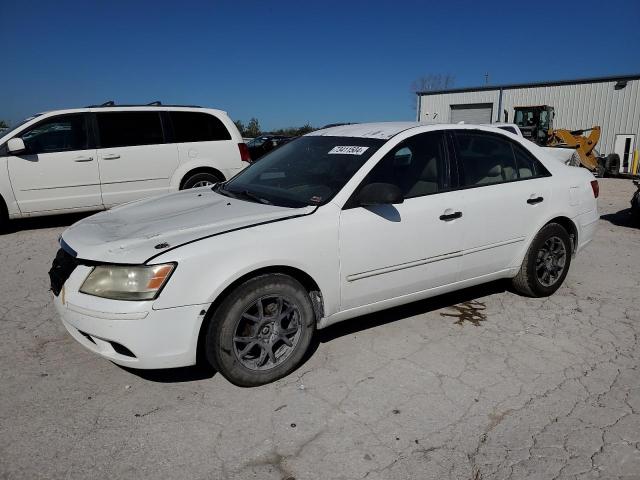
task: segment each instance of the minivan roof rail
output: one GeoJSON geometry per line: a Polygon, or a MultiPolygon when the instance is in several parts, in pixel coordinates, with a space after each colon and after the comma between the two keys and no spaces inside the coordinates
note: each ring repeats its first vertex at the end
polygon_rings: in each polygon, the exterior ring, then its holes
{"type": "Polygon", "coordinates": [[[168,104],[164,105],[159,101],[154,101],[149,103],[143,104],[117,104],[112,100],[110,100],[101,104],[89,105],[84,108],[94,108],[117,107],[129,107],[152,106],[177,107],[201,108],[201,106],[197,105],[190,105],[168,104]]]}

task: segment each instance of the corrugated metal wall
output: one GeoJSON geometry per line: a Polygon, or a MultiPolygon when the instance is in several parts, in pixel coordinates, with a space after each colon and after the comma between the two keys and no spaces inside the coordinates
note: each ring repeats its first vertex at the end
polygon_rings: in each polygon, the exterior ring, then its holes
{"type": "MultiPolygon", "coordinates": [[[[554,127],[573,130],[598,125],[602,127],[601,139],[597,148],[599,152],[606,154],[613,152],[616,134],[635,134],[635,149],[640,151],[640,80],[630,80],[625,88],[618,90],[614,89],[616,81],[594,83],[509,89],[503,91],[502,110],[507,109],[509,116],[509,121],[513,121],[513,107],[532,105],[552,105],[555,110],[554,127]]],[[[430,95],[422,95],[420,121],[444,123],[450,122],[450,106],[468,103],[494,102],[494,122],[497,118],[499,90],[430,95]]],[[[502,113],[499,120],[505,121],[502,113]]]]}

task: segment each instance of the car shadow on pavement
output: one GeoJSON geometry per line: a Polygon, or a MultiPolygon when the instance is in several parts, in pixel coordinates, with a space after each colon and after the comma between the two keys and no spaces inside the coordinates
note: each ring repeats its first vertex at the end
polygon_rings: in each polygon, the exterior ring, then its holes
{"type": "Polygon", "coordinates": [[[97,212],[83,212],[81,213],[76,213],[57,215],[24,218],[11,220],[2,233],[6,234],[15,233],[22,231],[43,229],[50,228],[64,227],[69,226],[78,221],[91,215],[97,212]]]}
{"type": "Polygon", "coordinates": [[[611,223],[616,226],[631,228],[640,228],[640,219],[632,214],[631,208],[627,208],[614,213],[606,214],[601,216],[600,218],[611,223]]]}
{"type": "Polygon", "coordinates": [[[187,367],[147,370],[136,369],[120,366],[118,367],[142,379],[157,383],[180,383],[210,379],[217,373],[214,369],[203,363],[196,365],[187,367]]]}
{"type": "Polygon", "coordinates": [[[363,331],[403,319],[468,302],[474,301],[483,297],[507,291],[509,284],[503,280],[496,281],[433,297],[351,319],[333,325],[317,332],[317,339],[319,343],[326,343],[343,336],[363,331]]]}

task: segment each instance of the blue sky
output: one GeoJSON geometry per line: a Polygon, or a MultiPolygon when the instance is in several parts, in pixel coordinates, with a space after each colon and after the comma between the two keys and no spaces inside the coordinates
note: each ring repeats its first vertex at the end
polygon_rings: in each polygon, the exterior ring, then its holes
{"type": "Polygon", "coordinates": [[[414,119],[410,89],[412,81],[423,74],[454,74],[456,87],[483,85],[486,72],[492,84],[608,75],[640,72],[640,1],[596,2],[588,0],[555,2],[427,1],[234,1],[57,1],[35,2],[0,0],[0,41],[3,65],[0,69],[0,118],[13,123],[35,111],[88,105],[112,99],[119,103],[163,102],[194,104],[226,109],[233,119],[259,118],[263,129],[300,125],[309,122],[315,127],[334,122],[414,119]]]}

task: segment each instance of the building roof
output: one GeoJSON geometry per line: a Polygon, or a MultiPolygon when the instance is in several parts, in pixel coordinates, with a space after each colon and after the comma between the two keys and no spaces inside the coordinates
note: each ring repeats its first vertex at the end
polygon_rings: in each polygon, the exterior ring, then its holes
{"type": "Polygon", "coordinates": [[[417,95],[432,95],[450,93],[456,93],[482,91],[515,89],[520,88],[541,87],[567,85],[621,81],[640,80],[640,73],[636,74],[598,77],[585,78],[568,80],[562,80],[541,82],[523,83],[496,85],[490,85],[462,88],[455,88],[442,90],[424,91],[416,92],[417,95]]]}
{"type": "Polygon", "coordinates": [[[376,123],[349,124],[336,126],[315,131],[306,135],[309,136],[336,136],[349,137],[372,138],[382,139],[386,140],[405,130],[423,125],[426,123],[412,122],[380,122],[376,123]]]}

